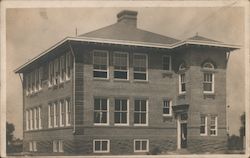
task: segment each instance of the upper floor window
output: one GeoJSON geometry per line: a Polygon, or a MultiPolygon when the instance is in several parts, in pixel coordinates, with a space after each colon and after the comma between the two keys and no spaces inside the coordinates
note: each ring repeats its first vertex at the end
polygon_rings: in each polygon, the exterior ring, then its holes
{"type": "Polygon", "coordinates": [[[93,73],[93,77],[98,78],[108,78],[108,52],[104,51],[94,51],[93,54],[93,69],[94,67],[93,73]]]}
{"type": "Polygon", "coordinates": [[[42,89],[42,79],[43,67],[40,67],[35,69],[31,72],[26,74],[25,79],[26,95],[28,95],[38,91],[42,89]]]}
{"type": "Polygon", "coordinates": [[[162,61],[163,63],[162,64],[163,68],[162,66],[163,70],[167,70],[170,71],[171,69],[171,56],[165,55],[162,57],[162,61]]]}
{"type": "Polygon", "coordinates": [[[182,63],[179,67],[179,93],[182,94],[186,92],[186,75],[184,70],[186,70],[186,68],[185,63],[182,63]]]}
{"type": "Polygon", "coordinates": [[[71,73],[72,59],[70,52],[66,53],[66,80],[69,80],[71,77],[71,73]]]}
{"type": "Polygon", "coordinates": [[[104,98],[95,98],[94,101],[94,124],[97,125],[108,125],[109,121],[109,110],[108,99],[104,98]]]}
{"type": "Polygon", "coordinates": [[[128,79],[128,53],[116,52],[115,51],[113,60],[114,62],[114,78],[117,79],[128,79]]]}
{"type": "Polygon", "coordinates": [[[128,125],[129,120],[127,119],[129,119],[128,114],[129,114],[128,111],[129,110],[128,107],[128,100],[126,99],[115,99],[115,106],[114,121],[115,125],[128,125]]]}
{"type": "Polygon", "coordinates": [[[60,74],[59,70],[60,72],[59,67],[60,67],[59,64],[59,59],[56,58],[54,61],[54,82],[53,80],[54,83],[52,84],[57,85],[59,82],[59,75],[60,74]]]}
{"type": "Polygon", "coordinates": [[[54,63],[55,62],[51,61],[49,63],[49,86],[52,86],[53,85],[54,75],[54,63]]]}
{"type": "Polygon", "coordinates": [[[169,100],[164,100],[163,103],[163,116],[171,116],[172,114],[172,102],[169,100]]]}
{"type": "Polygon", "coordinates": [[[60,83],[64,81],[65,81],[66,77],[66,64],[65,55],[62,55],[60,58],[60,83]]]}
{"type": "Polygon", "coordinates": [[[214,72],[211,70],[214,70],[214,65],[211,63],[205,63],[203,66],[204,71],[205,69],[203,76],[203,89],[204,93],[214,93],[214,72]]]}
{"type": "Polygon", "coordinates": [[[136,99],[134,102],[134,125],[147,125],[148,123],[148,109],[147,100],[143,99],[136,99]]]}
{"type": "Polygon", "coordinates": [[[200,118],[200,135],[207,135],[207,116],[205,115],[201,115],[200,118]]]}
{"type": "Polygon", "coordinates": [[[133,57],[133,63],[134,79],[137,80],[147,80],[147,72],[148,66],[147,55],[145,54],[134,54],[133,57]]]}

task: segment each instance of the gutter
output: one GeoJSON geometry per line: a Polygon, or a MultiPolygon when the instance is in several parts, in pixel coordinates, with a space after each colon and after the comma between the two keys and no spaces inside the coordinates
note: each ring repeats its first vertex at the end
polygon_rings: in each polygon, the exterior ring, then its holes
{"type": "Polygon", "coordinates": [[[73,86],[72,91],[73,91],[72,93],[73,97],[72,95],[73,105],[74,105],[73,108],[74,108],[73,111],[73,131],[72,131],[74,135],[75,133],[75,128],[76,130],[75,125],[75,108],[76,110],[75,105],[75,54],[73,49],[70,43],[70,41],[68,41],[69,46],[71,51],[70,51],[73,57],[73,71],[72,84],[73,86]]]}

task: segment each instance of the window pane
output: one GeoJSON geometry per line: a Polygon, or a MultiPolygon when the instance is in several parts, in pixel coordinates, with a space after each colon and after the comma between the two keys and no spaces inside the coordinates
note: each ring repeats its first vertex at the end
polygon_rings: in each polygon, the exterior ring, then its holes
{"type": "Polygon", "coordinates": [[[146,124],[146,113],[141,113],[141,124],[146,124]]]}
{"type": "Polygon", "coordinates": [[[135,150],[140,150],[140,141],[135,141],[135,150]]]}
{"type": "Polygon", "coordinates": [[[164,56],[163,59],[163,70],[170,70],[170,57],[166,56],[164,56]]]}
{"type": "Polygon", "coordinates": [[[200,133],[203,134],[205,133],[205,126],[200,126],[200,133]]]}
{"type": "Polygon", "coordinates": [[[101,150],[101,146],[100,141],[95,141],[95,151],[100,151],[101,150]]]}
{"type": "Polygon", "coordinates": [[[122,112],[121,115],[121,123],[127,123],[127,113],[126,112],[122,112]]]}
{"type": "Polygon", "coordinates": [[[94,112],[94,123],[100,123],[100,112],[94,112]]]}
{"type": "Polygon", "coordinates": [[[95,65],[107,65],[107,53],[105,52],[94,52],[94,60],[93,60],[95,65]]]}
{"type": "Polygon", "coordinates": [[[144,150],[147,150],[147,141],[143,141],[141,142],[142,144],[142,148],[140,149],[144,150]]]}
{"type": "Polygon", "coordinates": [[[140,114],[138,113],[134,113],[134,123],[139,124],[137,123],[141,123],[139,122],[140,118],[140,114]]]}
{"type": "Polygon", "coordinates": [[[103,78],[107,78],[107,72],[96,71],[92,72],[94,73],[93,76],[96,77],[103,78]]]}
{"type": "Polygon", "coordinates": [[[135,111],[140,111],[140,101],[139,100],[135,100],[135,111]]]}
{"type": "Polygon", "coordinates": [[[94,109],[96,110],[100,110],[100,99],[94,99],[94,109]]]}
{"type": "Polygon", "coordinates": [[[163,108],[163,114],[169,114],[170,110],[169,112],[169,108],[163,108]]]}
{"type": "Polygon", "coordinates": [[[115,69],[121,67],[122,68],[126,68],[127,66],[127,54],[118,53],[114,53],[114,63],[115,69]]]}
{"type": "Polygon", "coordinates": [[[101,112],[101,116],[100,114],[102,121],[101,119],[101,123],[107,123],[107,112],[101,112]]]}
{"type": "Polygon", "coordinates": [[[114,78],[121,79],[127,79],[127,72],[121,71],[114,71],[114,78]]]}
{"type": "Polygon", "coordinates": [[[115,112],[115,123],[120,123],[120,112],[115,112]]]}
{"type": "Polygon", "coordinates": [[[146,73],[134,73],[134,79],[142,80],[146,80],[146,73]]]}
{"type": "Polygon", "coordinates": [[[102,99],[101,102],[101,109],[103,110],[107,110],[107,99],[102,99]]]}
{"type": "Polygon", "coordinates": [[[102,141],[102,151],[107,151],[108,143],[108,141],[102,141]]]}

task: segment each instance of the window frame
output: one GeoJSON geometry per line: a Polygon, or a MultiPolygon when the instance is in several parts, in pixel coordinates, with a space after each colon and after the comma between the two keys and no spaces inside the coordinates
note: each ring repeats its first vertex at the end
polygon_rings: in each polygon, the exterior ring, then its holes
{"type": "Polygon", "coordinates": [[[133,56],[133,80],[136,81],[148,81],[148,54],[144,53],[134,53],[133,56]],[[144,72],[140,71],[135,71],[134,68],[135,66],[134,65],[135,61],[134,63],[134,56],[136,55],[145,56],[146,58],[146,65],[145,69],[147,69],[145,71],[146,75],[146,79],[145,80],[139,79],[135,79],[135,74],[134,76],[135,73],[144,74],[144,72]]]}
{"type": "MultiPolygon", "coordinates": [[[[149,112],[148,107],[148,99],[142,98],[137,98],[135,99],[134,100],[134,116],[135,114],[135,112],[139,112],[140,111],[135,111],[135,101],[137,100],[141,100],[139,101],[145,100],[146,102],[146,123],[145,124],[139,123],[135,123],[135,116],[134,118],[134,123],[133,121],[134,126],[148,126],[148,110],[149,112]]],[[[142,112],[141,110],[140,113],[142,112]]],[[[141,103],[140,104],[141,106],[141,103]]]]}
{"type": "Polygon", "coordinates": [[[208,127],[207,129],[208,125],[208,119],[207,115],[200,115],[200,122],[201,120],[201,117],[205,117],[205,124],[201,124],[203,123],[201,121],[200,123],[200,129],[202,125],[203,126],[205,127],[205,133],[201,133],[201,130],[200,132],[200,136],[207,136],[208,134],[208,127]]]}
{"type": "Polygon", "coordinates": [[[186,67],[185,63],[184,62],[180,64],[179,67],[179,76],[178,74],[179,78],[178,84],[179,82],[178,86],[179,90],[179,94],[185,94],[187,90],[187,86],[186,88],[187,85],[186,72],[185,72],[187,68],[186,67]],[[182,90],[182,84],[186,85],[185,86],[185,91],[182,90]],[[182,75],[184,79],[184,81],[182,81],[182,75]]]}
{"type": "Polygon", "coordinates": [[[163,109],[167,107],[165,107],[165,102],[169,102],[169,114],[164,114],[164,110],[163,112],[163,116],[172,116],[172,100],[170,99],[163,99],[163,109]]]}
{"type": "Polygon", "coordinates": [[[171,71],[172,69],[172,60],[171,55],[163,55],[162,58],[162,70],[167,71],[171,71]],[[164,58],[165,58],[168,57],[169,59],[169,66],[168,64],[169,68],[168,70],[166,69],[164,69],[164,58]]]}
{"type": "Polygon", "coordinates": [[[202,80],[203,86],[203,93],[206,94],[214,94],[215,84],[215,79],[214,75],[215,76],[214,72],[215,68],[214,64],[211,62],[206,62],[202,65],[203,75],[203,82],[202,80]],[[209,91],[206,91],[204,88],[204,84],[207,84],[205,83],[210,84],[211,84],[211,89],[213,90],[209,91]],[[211,79],[213,80],[211,81],[205,81],[206,78],[205,75],[212,75],[211,79]]]}
{"type": "Polygon", "coordinates": [[[114,51],[113,54],[113,65],[114,69],[113,70],[113,74],[114,80],[129,80],[129,53],[127,52],[114,51]],[[115,54],[126,54],[127,60],[126,58],[127,63],[127,67],[126,65],[127,70],[123,70],[115,69],[115,54]],[[115,73],[116,71],[125,72],[127,73],[127,78],[126,79],[124,78],[125,79],[121,78],[115,78],[115,73]]]}
{"type": "Polygon", "coordinates": [[[107,122],[105,123],[95,123],[95,112],[97,111],[101,112],[104,110],[95,110],[95,106],[93,109],[94,109],[94,114],[93,115],[94,117],[93,121],[95,126],[108,126],[109,124],[109,98],[103,97],[94,97],[94,100],[93,105],[96,106],[94,105],[95,99],[102,99],[100,100],[105,99],[107,100],[107,111],[106,109],[107,115],[107,122]]]}
{"type": "Polygon", "coordinates": [[[66,117],[65,112],[65,101],[64,100],[60,100],[59,103],[59,127],[64,127],[65,125],[65,115],[66,117]]]}
{"type": "Polygon", "coordinates": [[[39,114],[38,119],[38,129],[42,129],[42,123],[41,110],[42,110],[40,105],[39,107],[38,105],[38,110],[37,108],[38,112],[38,116],[39,114]]]}
{"type": "Polygon", "coordinates": [[[134,152],[138,153],[139,152],[149,152],[149,139],[134,139],[134,152]],[[140,148],[142,148],[142,142],[145,141],[146,141],[147,145],[146,143],[146,150],[143,150],[139,149],[141,150],[136,150],[136,142],[139,141],[140,143],[140,148]]]}
{"type": "Polygon", "coordinates": [[[93,75],[92,75],[94,79],[102,79],[106,80],[109,79],[109,51],[105,50],[93,50],[92,53],[92,65],[93,75]],[[107,62],[106,63],[107,69],[106,70],[96,69],[94,68],[95,62],[94,64],[95,57],[94,59],[95,55],[93,55],[97,52],[104,53],[106,53],[107,58],[107,62]],[[106,72],[107,73],[107,77],[106,78],[102,77],[94,77],[94,73],[95,71],[102,72],[106,72]]]}
{"type": "Polygon", "coordinates": [[[55,118],[54,113],[54,103],[49,103],[48,106],[48,128],[53,128],[54,126],[54,116],[55,118]],[[53,108],[53,112],[52,110],[53,108]]]}
{"type": "Polygon", "coordinates": [[[93,142],[93,153],[109,153],[110,151],[110,140],[108,139],[94,139],[93,142]],[[105,150],[101,150],[102,148],[102,142],[105,142],[103,141],[107,141],[107,150],[103,151],[105,150]],[[95,148],[95,143],[98,141],[100,141],[100,151],[97,151],[95,148]]]}
{"type": "Polygon", "coordinates": [[[51,60],[49,63],[49,83],[48,87],[52,87],[54,84],[54,60],[51,60]]]}
{"type": "Polygon", "coordinates": [[[71,78],[71,74],[72,76],[71,71],[71,67],[73,62],[72,58],[73,59],[70,52],[67,52],[65,55],[65,60],[66,66],[65,70],[66,68],[66,77],[65,75],[66,81],[69,81],[71,78]]]}
{"type": "MultiPolygon", "coordinates": [[[[115,123],[115,113],[117,112],[122,113],[120,112],[125,112],[121,110],[120,111],[116,111],[114,106],[114,125],[117,126],[129,126],[129,99],[125,98],[115,98],[115,100],[126,100],[127,104],[127,108],[126,113],[127,118],[126,123],[115,123]]],[[[114,105],[115,107],[115,102],[114,105]]]]}
{"type": "Polygon", "coordinates": [[[66,98],[68,99],[65,99],[65,126],[71,126],[71,120],[72,122],[71,118],[72,120],[71,114],[72,116],[72,107],[70,98],[66,98]]]}
{"type": "Polygon", "coordinates": [[[25,112],[26,126],[26,131],[29,131],[29,110],[26,110],[25,112]]]}

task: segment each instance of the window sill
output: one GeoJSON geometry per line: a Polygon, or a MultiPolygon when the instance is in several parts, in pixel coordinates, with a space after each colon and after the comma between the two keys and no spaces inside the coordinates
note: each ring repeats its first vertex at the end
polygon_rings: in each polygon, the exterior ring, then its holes
{"type": "Polygon", "coordinates": [[[172,114],[164,114],[161,116],[166,117],[172,117],[172,114]]]}
{"type": "Polygon", "coordinates": [[[115,79],[115,77],[113,81],[116,82],[129,82],[131,80],[127,79],[115,79]]]}
{"type": "Polygon", "coordinates": [[[129,126],[129,124],[114,124],[114,126],[129,126]]]}
{"type": "Polygon", "coordinates": [[[139,127],[144,127],[149,125],[147,124],[134,124],[134,126],[139,127]]]}
{"type": "Polygon", "coordinates": [[[94,123],[94,126],[109,126],[109,124],[98,124],[94,123]]]}
{"type": "Polygon", "coordinates": [[[147,80],[135,80],[134,78],[133,82],[136,83],[149,83],[149,81],[147,80]]]}
{"type": "Polygon", "coordinates": [[[110,79],[108,78],[93,78],[93,81],[110,81],[110,79]]]}

